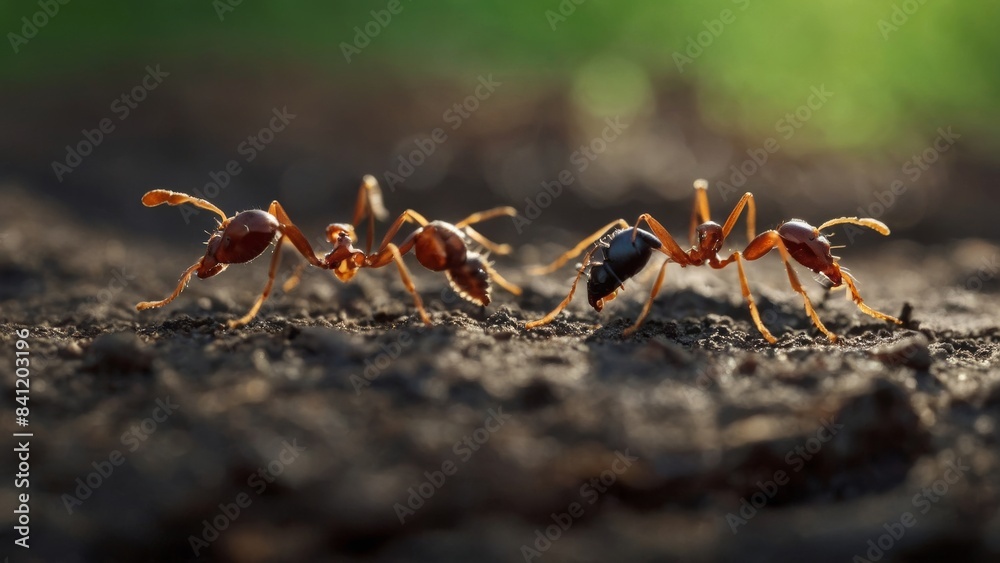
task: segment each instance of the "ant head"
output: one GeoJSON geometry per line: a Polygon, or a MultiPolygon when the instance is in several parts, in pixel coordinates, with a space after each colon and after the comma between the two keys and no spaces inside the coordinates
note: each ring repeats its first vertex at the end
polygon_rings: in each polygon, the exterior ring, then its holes
{"type": "Polygon", "coordinates": [[[779,226],[777,231],[793,259],[814,272],[824,275],[831,283],[831,287],[841,286],[842,281],[842,274],[839,267],[831,253],[831,247],[828,239],[820,233],[817,228],[801,220],[794,219],[779,226]]]}
{"type": "Polygon", "coordinates": [[[336,247],[339,242],[346,236],[349,242],[354,242],[357,240],[354,228],[354,226],[346,223],[336,223],[328,225],[326,230],[327,240],[336,247]]]}
{"type": "Polygon", "coordinates": [[[696,244],[701,253],[706,256],[712,256],[721,251],[724,242],[722,228],[719,224],[712,221],[708,221],[698,226],[696,230],[696,244]]]}
{"type": "Polygon", "coordinates": [[[323,258],[326,264],[340,280],[346,282],[351,280],[362,266],[365,259],[364,253],[353,246],[354,240],[354,232],[352,226],[344,224],[331,224],[327,229],[327,235],[334,248],[323,258]]]}
{"type": "Polygon", "coordinates": [[[199,278],[203,279],[214,276],[224,270],[226,265],[219,262],[216,257],[223,239],[222,233],[218,231],[212,234],[207,244],[206,254],[202,259],[196,273],[199,278]]]}

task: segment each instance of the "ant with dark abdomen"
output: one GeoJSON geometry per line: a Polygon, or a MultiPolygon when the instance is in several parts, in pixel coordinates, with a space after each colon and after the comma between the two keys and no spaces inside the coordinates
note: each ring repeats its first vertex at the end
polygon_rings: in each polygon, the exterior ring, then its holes
{"type": "Polygon", "coordinates": [[[536,274],[551,273],[595,243],[599,243],[587,253],[567,296],[555,309],[541,319],[526,323],[526,330],[550,323],[571,301],[581,276],[589,270],[588,301],[597,312],[622,289],[624,282],[634,276],[646,266],[654,251],[658,250],[669,257],[660,268],[649,297],[635,323],[624,331],[625,337],[634,334],[650,311],[651,306],[663,283],[667,264],[673,261],[682,267],[706,265],[718,270],[736,261],[743,296],[747,301],[753,321],[763,337],[773,344],[778,341],[763,324],[750,291],[743,265],[743,260],[758,260],[776,247],[784,263],[791,286],[803,299],[805,310],[817,328],[833,342],[838,338],[824,326],[815,311],[791,264],[794,260],[821,276],[830,288],[845,287],[861,311],[873,317],[899,324],[900,320],[870,308],[859,295],[854,278],[839,265],[837,257],[832,256],[830,242],[820,231],[837,224],[853,224],[870,228],[883,235],[889,235],[888,226],[871,218],[841,217],[827,221],[817,228],[799,219],[784,222],[778,228],[755,235],[756,210],[752,193],[746,192],[722,226],[710,219],[706,180],[697,180],[694,185],[696,192],[689,233],[691,248],[685,252],[662,225],[648,213],[641,214],[632,228],[623,218],[612,222],[582,241],[546,267],[535,269],[536,274]],[[742,252],[736,251],[724,258],[718,255],[744,209],[747,209],[747,232],[749,243],[742,252]],[[608,240],[601,240],[606,232],[613,227],[617,227],[608,240]],[[603,252],[600,261],[591,261],[599,248],[603,252]],[[645,223],[650,231],[639,229],[640,223],[645,223]]]}

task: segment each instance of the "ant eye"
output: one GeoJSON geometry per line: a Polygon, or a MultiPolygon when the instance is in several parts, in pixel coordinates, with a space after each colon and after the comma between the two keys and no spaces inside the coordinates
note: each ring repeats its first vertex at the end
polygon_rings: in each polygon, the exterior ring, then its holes
{"type": "Polygon", "coordinates": [[[231,237],[227,236],[224,239],[224,245],[227,249],[231,244],[231,237]]]}

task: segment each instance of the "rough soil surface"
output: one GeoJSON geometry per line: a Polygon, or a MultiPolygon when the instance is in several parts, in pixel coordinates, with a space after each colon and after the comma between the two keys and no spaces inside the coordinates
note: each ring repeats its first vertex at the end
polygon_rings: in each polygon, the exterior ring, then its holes
{"type": "MultiPolygon", "coordinates": [[[[572,267],[546,278],[527,277],[523,267],[552,257],[580,234],[497,261],[498,269],[526,289],[520,298],[494,290],[494,303],[483,310],[456,300],[442,276],[421,271],[407,258],[435,324],[424,328],[392,268],[362,273],[349,286],[314,271],[290,294],[277,290],[254,324],[230,331],[223,323],[246,312],[266,278],[267,258],[192,285],[165,309],[136,313],[134,303],[164,296],[203,248],[171,240],[169,233],[130,234],[83,222],[68,211],[12,191],[0,213],[0,331],[5,365],[12,366],[16,328],[31,329],[32,550],[17,561],[193,560],[192,536],[205,541],[200,559],[230,561],[524,561],[526,545],[548,561],[851,561],[856,556],[896,561],[1000,560],[1000,346],[997,245],[979,240],[957,240],[930,247],[870,234],[860,246],[839,251],[872,307],[895,315],[912,306],[909,328],[893,327],[860,313],[840,292],[823,299],[823,290],[802,273],[822,319],[842,340],[831,344],[811,326],[775,255],[750,265],[747,271],[765,321],[781,341],[771,347],[756,333],[740,295],[736,271],[671,267],[649,320],[634,339],[621,338],[647,296],[652,267],[598,316],[581,295],[551,326],[525,333],[523,323],[553,308],[567,291],[572,267]],[[124,460],[68,513],[67,498],[117,451],[124,460]],[[231,520],[223,510],[239,500],[249,503],[231,520]],[[398,505],[414,507],[401,524],[398,505]],[[222,531],[206,530],[206,521],[224,524],[222,531]]],[[[0,493],[13,505],[12,481],[5,480],[0,493]]],[[[2,516],[8,543],[14,516],[2,516]]],[[[13,369],[3,370],[5,383],[13,388],[13,369]]]]}

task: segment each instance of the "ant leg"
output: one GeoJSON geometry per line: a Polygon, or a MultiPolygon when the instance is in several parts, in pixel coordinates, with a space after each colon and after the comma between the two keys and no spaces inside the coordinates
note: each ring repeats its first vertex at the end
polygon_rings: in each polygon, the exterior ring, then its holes
{"type": "Polygon", "coordinates": [[[652,287],[650,295],[635,323],[623,331],[623,336],[630,337],[637,331],[648,315],[651,309],[652,304],[660,289],[664,280],[666,268],[669,261],[665,260],[660,269],[655,282],[652,287]]]}
{"type": "Polygon", "coordinates": [[[429,326],[433,325],[425,310],[421,299],[413,283],[409,273],[402,259],[402,255],[399,249],[395,244],[389,243],[386,248],[390,253],[398,268],[401,279],[408,292],[413,296],[415,304],[424,323],[429,326]]]}
{"type": "Polygon", "coordinates": [[[226,323],[231,330],[248,324],[257,314],[263,303],[270,294],[280,261],[281,247],[285,237],[281,237],[277,242],[272,253],[272,257],[269,269],[268,279],[262,292],[246,315],[236,320],[231,320],[226,323]]]}
{"type": "Polygon", "coordinates": [[[141,302],[136,305],[136,310],[140,311],[153,308],[157,308],[167,304],[173,300],[181,293],[188,283],[193,273],[201,266],[203,258],[185,270],[179,279],[178,284],[172,294],[163,300],[157,301],[147,301],[141,302]]]}
{"type": "MultiPolygon", "coordinates": [[[[661,242],[663,246],[659,250],[668,256],[683,267],[690,264],[687,254],[681,248],[665,228],[654,218],[648,212],[640,215],[635,224],[637,229],[640,222],[645,222],[652,232],[661,242]]],[[[633,232],[633,241],[637,233],[637,232],[633,232]]]]}
{"type": "Polygon", "coordinates": [[[376,219],[383,220],[390,214],[384,206],[380,187],[375,177],[371,175],[364,175],[358,194],[353,217],[352,226],[357,226],[367,215],[369,219],[365,254],[369,253],[374,239],[374,228],[376,219]]]}
{"type": "Polygon", "coordinates": [[[282,286],[282,290],[284,293],[288,293],[294,290],[300,282],[307,264],[303,262],[298,264],[293,272],[282,286]]]}
{"type": "Polygon", "coordinates": [[[516,216],[517,212],[513,207],[507,206],[498,207],[484,211],[474,213],[459,222],[455,223],[455,226],[460,229],[469,225],[477,223],[497,217],[502,216],[508,216],[512,217],[516,216]]]}
{"type": "Polygon", "coordinates": [[[822,231],[828,227],[840,224],[853,224],[869,228],[885,236],[891,234],[889,229],[883,222],[869,218],[844,217],[832,219],[824,223],[817,228],[818,231],[822,231]]]}
{"type": "Polygon", "coordinates": [[[545,275],[553,272],[557,270],[571,259],[576,257],[588,247],[598,241],[608,231],[613,227],[617,227],[620,229],[628,228],[628,223],[623,219],[619,219],[604,226],[599,230],[581,241],[577,246],[566,252],[547,266],[537,266],[529,269],[529,273],[536,276],[545,275]]]}
{"type": "Polygon", "coordinates": [[[181,205],[185,203],[189,203],[203,209],[211,211],[220,216],[222,222],[225,222],[228,218],[224,212],[216,206],[206,200],[181,193],[163,189],[157,189],[147,192],[142,198],[142,203],[148,207],[153,207],[166,203],[171,206],[181,205]]]}
{"type": "Polygon", "coordinates": [[[276,217],[279,223],[279,230],[283,236],[289,240],[302,256],[306,258],[310,264],[320,268],[326,268],[325,264],[317,257],[315,252],[304,235],[293,223],[278,201],[274,200],[269,207],[269,213],[276,217]]]}
{"type": "Polygon", "coordinates": [[[586,254],[582,265],[578,271],[567,296],[557,307],[541,319],[525,323],[525,329],[528,330],[548,324],[569,304],[576,290],[579,281],[590,262],[591,257],[598,247],[595,247],[586,254]]]}
{"type": "Polygon", "coordinates": [[[699,179],[694,182],[695,194],[695,202],[692,210],[689,234],[690,243],[693,245],[696,243],[695,236],[697,226],[710,220],[710,216],[709,205],[707,195],[708,182],[703,179],[699,179]]]}
{"type": "Polygon", "coordinates": [[[747,241],[753,241],[756,235],[755,231],[756,213],[755,201],[752,193],[746,192],[741,198],[732,211],[724,225],[722,235],[723,241],[727,238],[738,219],[745,206],[747,209],[747,241]]]}
{"type": "Polygon", "coordinates": [[[491,241],[470,226],[466,226],[462,228],[466,234],[473,240],[491,252],[500,255],[507,255],[511,253],[512,247],[507,244],[498,244],[491,241]]]}
{"type": "Polygon", "coordinates": [[[378,248],[375,254],[380,254],[387,248],[391,241],[402,227],[404,223],[411,222],[415,222],[421,226],[425,226],[429,223],[421,214],[411,209],[407,209],[397,218],[389,228],[378,248]]]}
{"type": "Polygon", "coordinates": [[[872,309],[865,304],[858,291],[854,280],[849,274],[842,272],[843,278],[847,286],[851,293],[852,299],[859,309],[872,317],[892,322],[900,325],[905,324],[900,319],[893,317],[872,309]]]}
{"type": "Polygon", "coordinates": [[[805,290],[802,286],[791,264],[792,260],[778,233],[773,230],[763,232],[749,244],[743,253],[748,260],[753,260],[767,253],[773,248],[778,248],[785,266],[791,286],[798,293],[802,296],[805,310],[812,320],[815,326],[823,332],[831,342],[835,342],[838,338],[826,328],[817,315],[805,290]]]}
{"type": "Polygon", "coordinates": [[[749,287],[748,279],[745,272],[742,255],[738,252],[734,252],[731,256],[717,264],[712,264],[713,268],[720,269],[734,261],[737,263],[738,271],[742,294],[748,304],[752,319],[758,330],[767,341],[772,344],[778,343],[776,339],[763,323],[760,317],[759,312],[751,293],[749,287]]]}
{"type": "Polygon", "coordinates": [[[522,291],[520,287],[510,282],[504,278],[497,272],[493,269],[491,265],[484,260],[483,265],[487,273],[497,284],[510,293],[514,295],[521,295],[522,291]]]}

